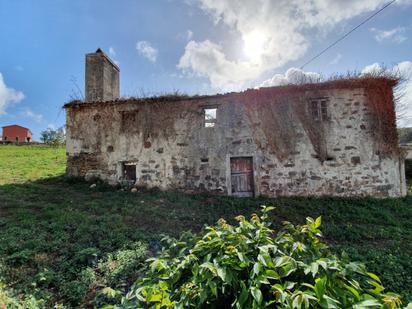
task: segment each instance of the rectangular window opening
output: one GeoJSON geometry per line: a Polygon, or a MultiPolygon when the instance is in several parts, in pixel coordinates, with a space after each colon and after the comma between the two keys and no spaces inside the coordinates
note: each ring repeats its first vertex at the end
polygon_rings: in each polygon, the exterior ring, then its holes
{"type": "Polygon", "coordinates": [[[322,100],[321,102],[320,100],[320,104],[321,114],[322,120],[327,120],[328,116],[327,106],[327,102],[326,100],[322,100]]]}
{"type": "Polygon", "coordinates": [[[310,105],[312,117],[315,120],[319,120],[319,113],[318,102],[316,101],[311,101],[311,105],[310,105]]]}
{"type": "Polygon", "coordinates": [[[217,118],[217,108],[205,108],[203,109],[204,115],[204,127],[215,127],[216,122],[217,118]]]}
{"type": "Polygon", "coordinates": [[[327,121],[328,119],[328,100],[326,99],[314,99],[316,100],[311,100],[309,103],[310,113],[312,117],[313,120],[318,121],[327,121]]]}
{"type": "Polygon", "coordinates": [[[124,132],[129,132],[134,131],[135,127],[136,129],[137,121],[137,116],[138,112],[137,110],[134,110],[130,111],[121,111],[121,131],[124,132]]]}

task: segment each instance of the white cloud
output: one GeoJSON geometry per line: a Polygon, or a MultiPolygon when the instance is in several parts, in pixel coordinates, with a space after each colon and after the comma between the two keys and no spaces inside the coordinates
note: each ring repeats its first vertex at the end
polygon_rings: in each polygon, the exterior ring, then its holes
{"type": "Polygon", "coordinates": [[[412,61],[405,61],[396,65],[393,70],[398,73],[406,80],[401,88],[400,92],[399,105],[399,119],[398,124],[402,127],[408,126],[412,126],[412,61]]]}
{"type": "Polygon", "coordinates": [[[405,81],[400,90],[398,106],[397,110],[399,119],[397,124],[402,127],[408,126],[412,126],[412,61],[405,61],[401,62],[394,66],[393,70],[402,76],[405,81]]]}
{"type": "Polygon", "coordinates": [[[115,57],[116,55],[116,53],[114,48],[110,46],[109,49],[109,54],[111,57],[115,57]]]}
{"type": "Polygon", "coordinates": [[[364,74],[377,74],[381,73],[384,69],[382,65],[378,63],[373,63],[373,64],[365,66],[362,70],[361,73],[364,74]]]}
{"type": "Polygon", "coordinates": [[[110,57],[117,66],[120,66],[120,62],[119,61],[115,59],[116,55],[116,53],[115,49],[111,46],[109,48],[109,53],[110,57]]]}
{"type": "MultiPolygon", "coordinates": [[[[398,121],[398,126],[403,127],[412,126],[412,61],[404,61],[397,64],[392,67],[388,68],[378,63],[374,63],[363,68],[360,74],[380,74],[386,72],[393,74],[402,78],[403,81],[397,94],[397,100],[395,108],[397,113],[398,121]]],[[[259,87],[264,87],[279,86],[291,84],[299,84],[320,82],[324,80],[319,73],[303,71],[303,70],[296,68],[290,68],[283,74],[276,74],[271,78],[261,83],[259,87]]]]}
{"type": "Polygon", "coordinates": [[[390,73],[400,77],[404,80],[408,80],[412,78],[412,62],[410,61],[404,61],[397,64],[390,68],[387,67],[382,64],[376,63],[374,63],[365,67],[361,72],[361,74],[378,74],[386,71],[390,73]]]}
{"type": "Polygon", "coordinates": [[[289,68],[285,74],[276,74],[271,78],[261,83],[260,87],[282,86],[283,85],[297,84],[314,83],[322,81],[322,77],[319,73],[311,72],[307,72],[302,70],[298,68],[289,68]]]}
{"type": "MultiPolygon", "coordinates": [[[[226,89],[236,87],[241,88],[245,83],[257,79],[262,73],[279,68],[291,61],[301,58],[307,51],[309,47],[309,35],[316,33],[324,33],[327,28],[329,32],[335,25],[365,13],[373,11],[385,4],[387,0],[349,0],[345,1],[323,0],[302,1],[298,0],[279,0],[275,1],[263,0],[197,0],[199,7],[207,14],[211,16],[215,23],[222,23],[239,34],[239,37],[245,45],[245,51],[243,57],[233,59],[227,54],[222,45],[206,40],[201,42],[189,41],[177,67],[207,77],[215,88],[226,89]],[[243,61],[248,55],[249,59],[243,61]]],[[[402,2],[410,5],[410,0],[402,2]]]]}
{"type": "Polygon", "coordinates": [[[29,118],[35,121],[35,122],[39,123],[43,122],[44,117],[43,116],[42,114],[38,114],[33,112],[30,108],[27,108],[23,110],[19,115],[21,117],[29,118]]]}
{"type": "Polygon", "coordinates": [[[342,54],[338,53],[330,62],[329,64],[333,65],[339,63],[342,58],[342,54]]]}
{"type": "Polygon", "coordinates": [[[391,68],[387,68],[380,64],[376,63],[369,65],[364,68],[361,73],[364,74],[378,74],[386,71],[401,77],[403,80],[398,95],[398,101],[396,105],[396,109],[398,117],[398,125],[401,127],[412,126],[412,61],[404,61],[395,65],[391,68]]]}
{"type": "Polygon", "coordinates": [[[0,115],[5,114],[6,114],[6,109],[10,104],[17,103],[24,99],[24,97],[25,97],[23,93],[12,88],[7,87],[7,86],[4,81],[3,75],[0,72],[0,115]]]}
{"type": "Polygon", "coordinates": [[[150,42],[146,41],[139,41],[138,43],[137,41],[136,48],[137,50],[140,55],[146,58],[150,61],[154,63],[157,60],[158,50],[152,46],[150,42]]]}
{"type": "Polygon", "coordinates": [[[403,42],[408,39],[407,38],[404,34],[406,32],[406,28],[404,27],[396,27],[396,28],[388,30],[380,30],[375,28],[371,28],[370,31],[374,33],[375,33],[375,40],[379,42],[382,42],[386,40],[393,42],[398,43],[398,44],[403,42]]]}
{"type": "Polygon", "coordinates": [[[193,36],[193,32],[191,30],[187,30],[186,37],[188,41],[192,39],[193,36]]]}
{"type": "Polygon", "coordinates": [[[238,84],[243,82],[245,78],[250,79],[255,78],[258,67],[254,68],[252,64],[248,62],[235,62],[229,61],[220,46],[208,40],[205,41],[201,42],[190,41],[185,48],[185,53],[181,58],[178,65],[178,68],[192,72],[200,76],[207,76],[209,79],[213,87],[217,88],[221,87],[227,90],[235,89],[238,84]]]}

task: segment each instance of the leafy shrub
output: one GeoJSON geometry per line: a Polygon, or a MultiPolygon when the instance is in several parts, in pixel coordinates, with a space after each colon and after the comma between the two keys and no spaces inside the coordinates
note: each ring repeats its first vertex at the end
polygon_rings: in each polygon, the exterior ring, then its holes
{"type": "Polygon", "coordinates": [[[106,281],[107,285],[112,287],[129,286],[138,278],[138,274],[142,267],[143,263],[147,257],[147,245],[141,242],[135,242],[129,249],[125,249],[109,254],[106,260],[99,262],[98,267],[106,281]]]}
{"type": "Polygon", "coordinates": [[[93,302],[95,307],[100,307],[106,304],[116,304],[120,303],[121,297],[132,284],[134,282],[140,277],[144,263],[147,258],[148,250],[147,244],[139,241],[123,249],[110,254],[109,254],[107,258],[99,262],[97,271],[98,271],[102,278],[101,282],[105,287],[98,292],[93,302]]]}
{"type": "Polygon", "coordinates": [[[305,225],[295,226],[288,222],[284,222],[284,227],[277,233],[271,228],[268,219],[268,212],[273,207],[263,207],[262,216],[253,214],[249,222],[242,216],[237,217],[238,225],[234,227],[221,218],[216,227],[207,227],[205,235],[184,241],[169,240],[169,249],[163,250],[158,258],[153,258],[146,278],[138,280],[122,302],[124,308],[261,308],[269,307],[290,308],[363,308],[369,307],[398,308],[401,303],[398,295],[385,292],[380,280],[375,274],[368,272],[362,264],[347,261],[331,254],[320,240],[321,234],[319,227],[322,219],[307,218],[305,225]]]}
{"type": "Polygon", "coordinates": [[[93,269],[89,267],[83,269],[80,275],[80,279],[79,280],[83,286],[88,287],[96,281],[96,275],[94,269],[93,269]]]}
{"type": "Polygon", "coordinates": [[[3,309],[36,309],[43,308],[43,302],[41,301],[36,300],[32,295],[27,295],[22,299],[20,299],[13,295],[12,291],[6,289],[6,288],[0,281],[0,308],[3,309]]]}
{"type": "Polygon", "coordinates": [[[28,249],[24,249],[9,256],[6,261],[7,261],[8,264],[16,266],[21,266],[27,263],[32,260],[33,254],[33,252],[32,251],[28,249]]]}
{"type": "Polygon", "coordinates": [[[79,265],[93,266],[97,264],[98,258],[100,254],[100,250],[96,248],[86,248],[76,253],[75,260],[79,265]]]}
{"type": "Polygon", "coordinates": [[[72,281],[68,281],[70,282],[65,281],[60,288],[60,293],[61,297],[65,299],[65,304],[69,306],[73,306],[74,307],[83,301],[86,295],[88,288],[88,286],[84,284],[79,280],[76,280],[72,281]]]}

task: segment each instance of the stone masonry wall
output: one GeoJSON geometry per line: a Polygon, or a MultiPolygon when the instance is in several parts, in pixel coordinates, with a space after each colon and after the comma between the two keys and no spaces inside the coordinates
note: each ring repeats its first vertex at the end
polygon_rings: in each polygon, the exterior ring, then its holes
{"type": "MultiPolygon", "coordinates": [[[[262,132],[260,119],[250,111],[239,94],[218,96],[167,102],[147,102],[135,100],[101,103],[84,103],[67,106],[67,147],[69,175],[90,177],[97,176],[111,183],[121,182],[123,178],[123,163],[136,163],[137,184],[166,189],[177,189],[192,192],[207,191],[231,195],[230,157],[253,157],[255,194],[267,196],[319,196],[323,195],[342,196],[371,196],[380,197],[405,195],[405,187],[402,160],[396,155],[381,157],[377,151],[370,120],[370,112],[366,93],[361,89],[332,89],[305,93],[305,97],[328,97],[329,121],[322,123],[327,157],[325,161],[319,160],[313,144],[298,117],[290,116],[294,130],[294,151],[284,159],[264,146],[270,143],[262,132]],[[217,122],[214,128],[204,127],[203,107],[217,107],[217,122]]],[[[301,108],[307,108],[305,101],[301,108]]]]}
{"type": "Polygon", "coordinates": [[[114,100],[119,98],[119,68],[100,50],[86,55],[85,72],[85,98],[87,102],[107,101],[114,100]]]}

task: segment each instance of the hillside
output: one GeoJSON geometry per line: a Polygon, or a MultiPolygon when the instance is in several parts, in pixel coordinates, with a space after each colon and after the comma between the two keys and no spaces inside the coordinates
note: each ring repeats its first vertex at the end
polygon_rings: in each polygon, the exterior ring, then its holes
{"type": "Polygon", "coordinates": [[[398,132],[400,144],[412,144],[412,127],[408,127],[410,128],[398,128],[398,132]]]}

